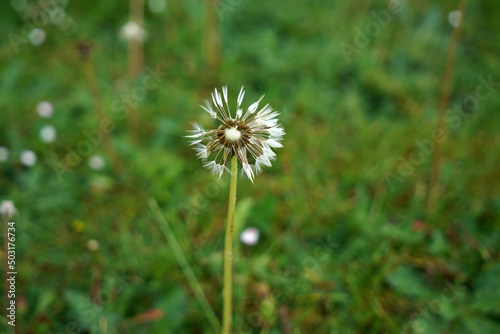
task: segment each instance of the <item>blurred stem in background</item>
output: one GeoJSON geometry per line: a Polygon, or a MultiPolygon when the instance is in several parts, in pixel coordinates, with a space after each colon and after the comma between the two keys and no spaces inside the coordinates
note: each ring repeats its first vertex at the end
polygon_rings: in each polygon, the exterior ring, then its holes
{"type": "Polygon", "coordinates": [[[99,128],[103,128],[108,131],[102,131],[102,135],[104,143],[104,147],[107,154],[111,161],[114,172],[121,175],[123,171],[123,168],[115,147],[110,133],[111,119],[106,117],[94,69],[90,56],[91,50],[91,44],[87,42],[81,42],[77,44],[77,48],[80,53],[88,86],[92,96],[95,112],[99,128]]]}
{"type": "Polygon", "coordinates": [[[206,0],[207,14],[205,36],[205,48],[206,56],[207,74],[206,78],[208,86],[214,86],[215,84],[216,74],[219,70],[221,59],[221,45],[220,30],[217,18],[217,14],[215,4],[213,0],[206,0]]]}
{"type": "Polygon", "coordinates": [[[197,278],[196,277],[192,268],[189,264],[173,232],[173,231],[165,217],[161,211],[156,200],[151,198],[148,202],[151,210],[165,237],[181,269],[200,304],[211,326],[215,333],[218,333],[220,329],[220,324],[213,310],[210,305],[206,296],[197,278]]]}
{"type": "Polygon", "coordinates": [[[92,272],[91,285],[91,298],[93,302],[97,305],[101,306],[103,303],[101,291],[102,277],[102,272],[97,254],[93,256],[95,263],[96,264],[93,264],[92,272]]]}
{"type": "MultiPolygon", "coordinates": [[[[140,38],[129,38],[129,73],[132,80],[136,80],[143,72],[144,66],[144,57],[143,40],[140,38]]],[[[130,21],[138,24],[143,29],[144,13],[144,4],[143,0],[130,0],[130,21]]]]}
{"type": "Polygon", "coordinates": [[[223,334],[228,334],[231,332],[232,314],[232,272],[233,250],[233,230],[236,200],[237,178],[237,168],[238,160],[236,155],[233,155],[231,162],[231,176],[228,209],[227,221],[225,237],[224,256],[224,275],[223,298],[223,334]]]}
{"type": "MultiPolygon", "coordinates": [[[[140,77],[144,70],[144,38],[130,38],[128,42],[129,46],[129,74],[132,85],[136,84],[136,80],[140,77]]],[[[130,0],[129,17],[130,22],[135,22],[142,30],[144,19],[144,0],[130,0]]],[[[132,141],[137,144],[138,138],[137,131],[139,130],[138,119],[139,121],[138,113],[135,107],[132,107],[128,119],[128,131],[132,141]]]]}
{"type": "MultiPolygon", "coordinates": [[[[458,42],[460,37],[467,4],[468,0],[461,0],[459,6],[459,11],[462,16],[461,23],[454,27],[448,48],[444,74],[443,77],[441,94],[437,122],[435,130],[442,132],[441,138],[445,138],[446,129],[445,118],[449,103],[451,92],[451,84],[455,63],[458,42]]],[[[442,154],[442,140],[438,140],[436,143],[431,170],[430,182],[427,200],[427,211],[429,214],[433,213],[436,208],[439,195],[440,173],[443,159],[442,154]]]]}

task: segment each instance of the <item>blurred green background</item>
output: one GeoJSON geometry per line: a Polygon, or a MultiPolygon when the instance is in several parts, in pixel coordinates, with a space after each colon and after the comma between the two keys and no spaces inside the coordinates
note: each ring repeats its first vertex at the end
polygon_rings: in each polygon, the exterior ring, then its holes
{"type": "MultiPolygon", "coordinates": [[[[18,212],[12,219],[16,224],[17,306],[16,333],[211,333],[210,312],[220,318],[222,309],[222,253],[229,184],[227,174],[219,180],[204,169],[184,137],[192,121],[215,126],[199,106],[213,88],[228,85],[233,104],[242,84],[247,91],[244,108],[265,93],[264,101],[281,112],[281,121],[287,134],[273,166],[257,177],[254,184],[243,178],[238,184],[235,247],[234,333],[500,333],[500,124],[499,1],[469,1],[458,47],[442,154],[439,196],[434,209],[428,211],[426,202],[435,147],[434,135],[448,44],[457,18],[458,1],[365,1],[161,0],[129,1],[6,1],[0,3],[2,40],[0,48],[0,200],[13,200],[18,212]],[[203,309],[172,250],[176,239],[213,311],[203,309]],[[238,235],[247,227],[256,227],[261,235],[255,247],[242,243],[238,235]],[[145,39],[141,49],[142,31],[130,24],[123,30],[130,19],[143,20],[145,39]],[[143,89],[151,71],[161,72],[150,89],[143,89]],[[154,216],[155,200],[172,233],[154,216]]],[[[2,316],[1,333],[11,332],[2,316]]]]}

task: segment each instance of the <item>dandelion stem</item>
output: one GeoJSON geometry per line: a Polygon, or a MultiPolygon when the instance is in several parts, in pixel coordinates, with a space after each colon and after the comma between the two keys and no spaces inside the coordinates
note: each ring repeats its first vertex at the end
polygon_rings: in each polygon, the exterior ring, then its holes
{"type": "Polygon", "coordinates": [[[237,157],[235,154],[231,160],[231,175],[229,199],[226,231],[225,235],[224,258],[224,275],[223,298],[223,327],[222,334],[228,334],[231,332],[232,312],[232,272],[233,250],[233,233],[234,217],[236,201],[237,177],[237,157]]]}

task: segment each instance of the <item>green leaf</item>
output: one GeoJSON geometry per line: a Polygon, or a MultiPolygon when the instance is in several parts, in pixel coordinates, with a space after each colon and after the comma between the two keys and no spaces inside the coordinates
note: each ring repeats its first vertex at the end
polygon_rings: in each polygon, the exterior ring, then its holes
{"type": "Polygon", "coordinates": [[[482,317],[478,317],[472,316],[464,318],[463,322],[467,330],[466,333],[471,334],[496,334],[500,333],[500,324],[489,319],[482,317]]]}
{"type": "Polygon", "coordinates": [[[109,312],[102,306],[94,303],[92,301],[88,296],[80,292],[72,290],[66,290],[64,293],[64,298],[68,303],[80,327],[80,331],[89,330],[92,332],[97,332],[105,322],[108,329],[114,329],[107,333],[117,333],[113,330],[116,329],[120,318],[117,314],[109,312]]]}
{"type": "Polygon", "coordinates": [[[185,318],[188,310],[189,300],[188,296],[186,292],[183,288],[179,288],[172,291],[164,298],[156,304],[156,307],[165,311],[165,315],[163,319],[159,321],[158,326],[164,331],[169,330],[166,332],[174,332],[176,328],[178,328],[185,318]]]}
{"type": "Polygon", "coordinates": [[[34,315],[36,315],[43,312],[47,310],[50,305],[52,304],[56,297],[56,294],[51,290],[44,290],[40,295],[38,298],[36,308],[34,312],[34,315]]]}
{"type": "Polygon", "coordinates": [[[429,252],[433,254],[440,255],[442,255],[446,253],[449,248],[449,246],[448,242],[442,232],[438,230],[434,230],[431,237],[431,243],[429,247],[429,252]]]}
{"type": "Polygon", "coordinates": [[[484,312],[496,314],[500,314],[500,287],[498,283],[500,278],[500,264],[497,264],[487,267],[484,272],[479,275],[473,283],[474,289],[472,302],[469,306],[474,310],[484,312]]]}
{"type": "Polygon", "coordinates": [[[393,288],[396,291],[406,296],[411,297],[422,299],[427,299],[433,296],[432,291],[426,286],[425,281],[421,274],[411,267],[407,266],[400,266],[390,274],[386,278],[388,282],[393,288]]]}

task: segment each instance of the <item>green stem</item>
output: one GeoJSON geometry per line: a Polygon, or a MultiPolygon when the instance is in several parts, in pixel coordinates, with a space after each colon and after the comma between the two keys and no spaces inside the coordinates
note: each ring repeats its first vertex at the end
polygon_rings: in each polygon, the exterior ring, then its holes
{"type": "Polygon", "coordinates": [[[205,294],[196,276],[176,238],[174,233],[170,225],[158,205],[155,199],[151,198],[149,200],[149,205],[172,251],[179,265],[201,306],[215,334],[220,331],[220,324],[215,313],[211,307],[205,294]]]}
{"type": "Polygon", "coordinates": [[[231,174],[230,189],[228,209],[227,222],[225,237],[224,256],[224,276],[223,299],[223,327],[222,334],[228,334],[231,332],[232,312],[232,271],[233,249],[233,229],[236,200],[237,176],[237,158],[236,155],[231,158],[231,174]]]}

